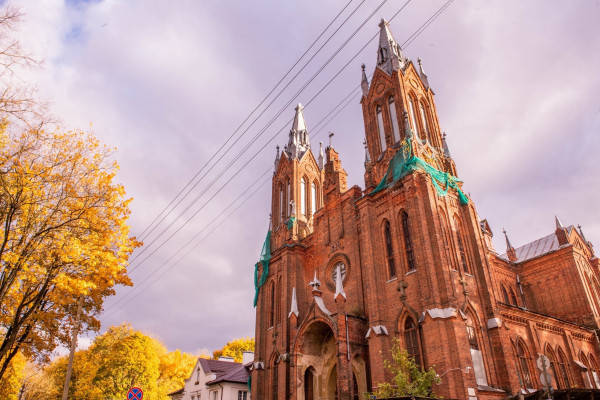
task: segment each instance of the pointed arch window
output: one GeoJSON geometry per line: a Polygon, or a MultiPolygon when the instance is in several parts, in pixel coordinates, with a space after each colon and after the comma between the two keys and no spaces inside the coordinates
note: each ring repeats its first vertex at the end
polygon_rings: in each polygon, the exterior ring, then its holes
{"type": "Polygon", "coordinates": [[[510,296],[511,302],[509,303],[515,306],[518,306],[517,299],[514,291],[511,287],[510,292],[510,296]]]}
{"type": "Polygon", "coordinates": [[[393,140],[394,144],[400,140],[399,130],[399,126],[397,116],[396,108],[393,96],[390,96],[388,100],[388,105],[390,118],[392,127],[393,140]]]}
{"type": "Polygon", "coordinates": [[[480,385],[488,386],[483,354],[479,344],[480,343],[478,331],[473,322],[475,317],[469,312],[466,321],[467,338],[469,343],[471,356],[473,364],[474,372],[477,384],[480,385]]]}
{"type": "Polygon", "coordinates": [[[300,198],[301,206],[300,210],[302,215],[307,216],[307,209],[306,198],[307,194],[306,185],[306,180],[304,177],[301,179],[300,192],[300,198]]]}
{"type": "Polygon", "coordinates": [[[278,373],[278,363],[279,359],[277,358],[276,358],[273,365],[272,364],[271,375],[271,379],[272,397],[271,395],[272,400],[277,400],[278,398],[278,380],[279,382],[278,373]]]}
{"type": "MultiPolygon", "coordinates": [[[[281,302],[277,302],[280,303],[276,305],[276,323],[277,325],[281,324],[281,317],[282,313],[281,306],[282,308],[281,302]]],[[[281,275],[278,279],[277,288],[278,299],[282,297],[282,280],[281,275]]]]}
{"type": "Polygon", "coordinates": [[[384,127],[383,117],[382,110],[380,106],[377,106],[376,111],[377,125],[380,143],[380,147],[381,151],[385,150],[387,146],[384,127]]]}
{"type": "Polygon", "coordinates": [[[520,375],[522,380],[522,384],[523,384],[525,388],[533,388],[533,385],[531,377],[531,373],[529,367],[528,354],[522,342],[519,341],[516,348],[517,352],[517,357],[520,375]]]}
{"type": "Polygon", "coordinates": [[[421,122],[423,131],[423,135],[425,138],[430,137],[429,127],[428,125],[427,118],[427,114],[424,106],[422,102],[419,102],[419,106],[420,112],[421,122]]]}
{"type": "Polygon", "coordinates": [[[594,357],[590,353],[590,357],[589,357],[591,372],[594,384],[596,389],[600,389],[600,374],[599,370],[598,365],[594,357]]]}
{"type": "Polygon", "coordinates": [[[584,383],[584,385],[586,389],[590,389],[594,387],[592,383],[589,364],[587,359],[585,355],[581,352],[579,357],[580,361],[585,367],[585,368],[581,367],[581,372],[583,377],[584,383]]]}
{"type": "Polygon", "coordinates": [[[420,137],[416,118],[416,114],[415,109],[414,100],[412,96],[409,96],[409,100],[410,114],[411,124],[416,137],[420,137]]]}
{"type": "Polygon", "coordinates": [[[396,276],[396,269],[394,257],[393,253],[392,238],[390,226],[390,222],[386,220],[384,224],[384,232],[386,252],[388,268],[389,277],[390,279],[396,276]]]}
{"type": "Polygon", "coordinates": [[[549,362],[548,370],[552,375],[558,387],[560,387],[560,385],[559,378],[557,374],[556,363],[556,358],[554,352],[550,346],[551,345],[547,345],[545,349],[545,354],[548,358],[549,362]]]}
{"type": "Polygon", "coordinates": [[[506,289],[503,284],[501,287],[501,289],[503,302],[507,304],[511,304],[510,303],[507,290],[506,289]]]}
{"type": "Polygon", "coordinates": [[[402,226],[404,238],[404,242],[406,257],[408,270],[414,270],[416,267],[414,256],[413,245],[411,237],[408,214],[406,212],[402,212],[401,221],[402,219],[402,226]]]}
{"type": "Polygon", "coordinates": [[[317,202],[317,187],[316,182],[313,181],[311,188],[311,214],[315,214],[313,213],[318,209],[317,202]]]}
{"type": "Polygon", "coordinates": [[[269,323],[269,327],[273,327],[275,322],[276,297],[275,288],[275,284],[272,280],[270,286],[270,302],[269,323]]]}
{"type": "Polygon", "coordinates": [[[559,386],[559,388],[563,388],[565,389],[570,387],[570,383],[568,374],[566,358],[561,348],[559,346],[557,350],[558,355],[557,359],[558,363],[558,367],[560,378],[556,380],[564,386],[559,386]]]}
{"type": "Polygon", "coordinates": [[[413,358],[413,359],[417,365],[421,366],[421,359],[419,343],[418,338],[418,333],[417,326],[410,315],[406,320],[404,326],[404,335],[405,347],[407,351],[409,356],[413,358]]]}
{"type": "Polygon", "coordinates": [[[289,179],[287,181],[286,200],[287,200],[285,205],[286,211],[285,215],[287,216],[285,217],[290,217],[291,215],[291,207],[290,203],[291,199],[291,185],[289,179]]]}
{"type": "Polygon", "coordinates": [[[278,218],[278,222],[281,223],[281,222],[285,217],[285,203],[283,187],[280,184],[279,189],[279,203],[278,218]]]}
{"type": "Polygon", "coordinates": [[[465,273],[471,273],[468,262],[468,259],[463,240],[461,227],[457,217],[455,215],[454,220],[456,231],[456,235],[459,254],[462,268],[465,273]]]}
{"type": "Polygon", "coordinates": [[[447,221],[443,211],[440,209],[439,215],[440,215],[444,249],[446,254],[447,259],[451,269],[456,270],[455,260],[451,253],[450,248],[450,237],[448,236],[448,232],[447,221]]]}

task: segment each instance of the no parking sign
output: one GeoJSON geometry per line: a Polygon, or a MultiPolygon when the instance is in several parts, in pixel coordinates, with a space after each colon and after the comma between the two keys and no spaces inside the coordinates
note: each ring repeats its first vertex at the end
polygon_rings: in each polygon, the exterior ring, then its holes
{"type": "Polygon", "coordinates": [[[143,398],[143,390],[137,387],[134,387],[130,389],[127,394],[127,400],[142,400],[143,398]]]}

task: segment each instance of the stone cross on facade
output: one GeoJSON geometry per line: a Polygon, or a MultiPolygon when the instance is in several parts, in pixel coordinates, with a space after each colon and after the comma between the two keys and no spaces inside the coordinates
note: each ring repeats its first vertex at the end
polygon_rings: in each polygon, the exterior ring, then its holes
{"type": "Polygon", "coordinates": [[[459,282],[463,287],[463,294],[466,296],[464,297],[468,296],[468,291],[467,289],[468,283],[465,279],[461,277],[459,281],[459,282]]]}

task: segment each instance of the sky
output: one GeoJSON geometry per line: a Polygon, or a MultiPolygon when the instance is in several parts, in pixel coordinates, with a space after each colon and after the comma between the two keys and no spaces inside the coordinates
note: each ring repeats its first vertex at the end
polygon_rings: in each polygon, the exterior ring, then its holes
{"type": "MultiPolygon", "coordinates": [[[[117,148],[114,157],[121,167],[117,177],[131,198],[131,232],[146,244],[132,256],[130,268],[133,288],[118,287],[116,295],[106,300],[101,331],[125,321],[161,339],[168,348],[193,352],[218,349],[234,337],[254,336],[253,273],[268,226],[270,207],[270,178],[277,145],[286,145],[296,103],[302,102],[314,152],[330,131],[351,185],[363,186],[364,130],[359,96],[346,98],[351,92],[359,93],[362,62],[370,75],[375,69],[377,44],[369,40],[378,33],[380,18],[391,19],[390,27],[398,43],[405,43],[446,1],[433,0],[411,1],[392,19],[406,1],[374,1],[346,0],[262,1],[56,0],[10,0],[2,3],[18,6],[25,13],[16,36],[33,56],[44,61],[42,69],[24,73],[66,129],[92,131],[103,143],[117,148]],[[190,181],[191,192],[154,231],[146,229],[190,181]],[[258,105],[342,10],[340,15],[264,103],[258,105]],[[276,97],[296,73],[297,77],[276,97]]],[[[600,122],[600,1],[454,1],[421,33],[402,47],[405,55],[415,61],[420,56],[436,98],[437,112],[465,191],[470,194],[481,218],[488,218],[497,250],[504,252],[503,227],[515,248],[554,231],[556,214],[565,226],[581,224],[587,239],[600,246],[599,182],[600,122]]]]}

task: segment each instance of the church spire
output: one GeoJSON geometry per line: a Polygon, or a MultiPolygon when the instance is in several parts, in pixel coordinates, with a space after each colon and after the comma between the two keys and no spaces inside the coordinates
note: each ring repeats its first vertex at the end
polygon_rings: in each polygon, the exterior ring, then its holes
{"type": "Polygon", "coordinates": [[[309,137],[304,116],[302,111],[304,107],[299,103],[295,109],[296,113],[293,122],[289,135],[289,141],[286,150],[291,159],[297,158],[301,158],[310,147],[309,137]]]}
{"type": "Polygon", "coordinates": [[[320,147],[318,159],[318,165],[320,170],[323,170],[324,166],[324,158],[325,158],[324,154],[323,145],[322,141],[318,144],[320,144],[320,147]]]}
{"type": "Polygon", "coordinates": [[[377,63],[378,67],[384,71],[389,75],[398,70],[405,65],[406,60],[401,51],[400,45],[395,40],[389,28],[389,22],[383,19],[382,19],[379,26],[381,28],[380,33],[378,53],[377,63]]]}
{"type": "Polygon", "coordinates": [[[422,66],[422,61],[420,57],[416,60],[418,61],[419,69],[419,73],[421,80],[426,88],[429,88],[428,78],[424,71],[424,70],[422,66]]]}
{"type": "Polygon", "coordinates": [[[368,96],[369,90],[369,83],[366,74],[365,69],[365,65],[364,62],[361,66],[362,70],[362,77],[361,84],[362,92],[364,97],[368,96]]]}
{"type": "Polygon", "coordinates": [[[516,253],[516,252],[509,239],[507,233],[507,232],[503,227],[503,232],[505,236],[507,248],[507,254],[509,261],[513,262],[517,260],[516,253]]]}

